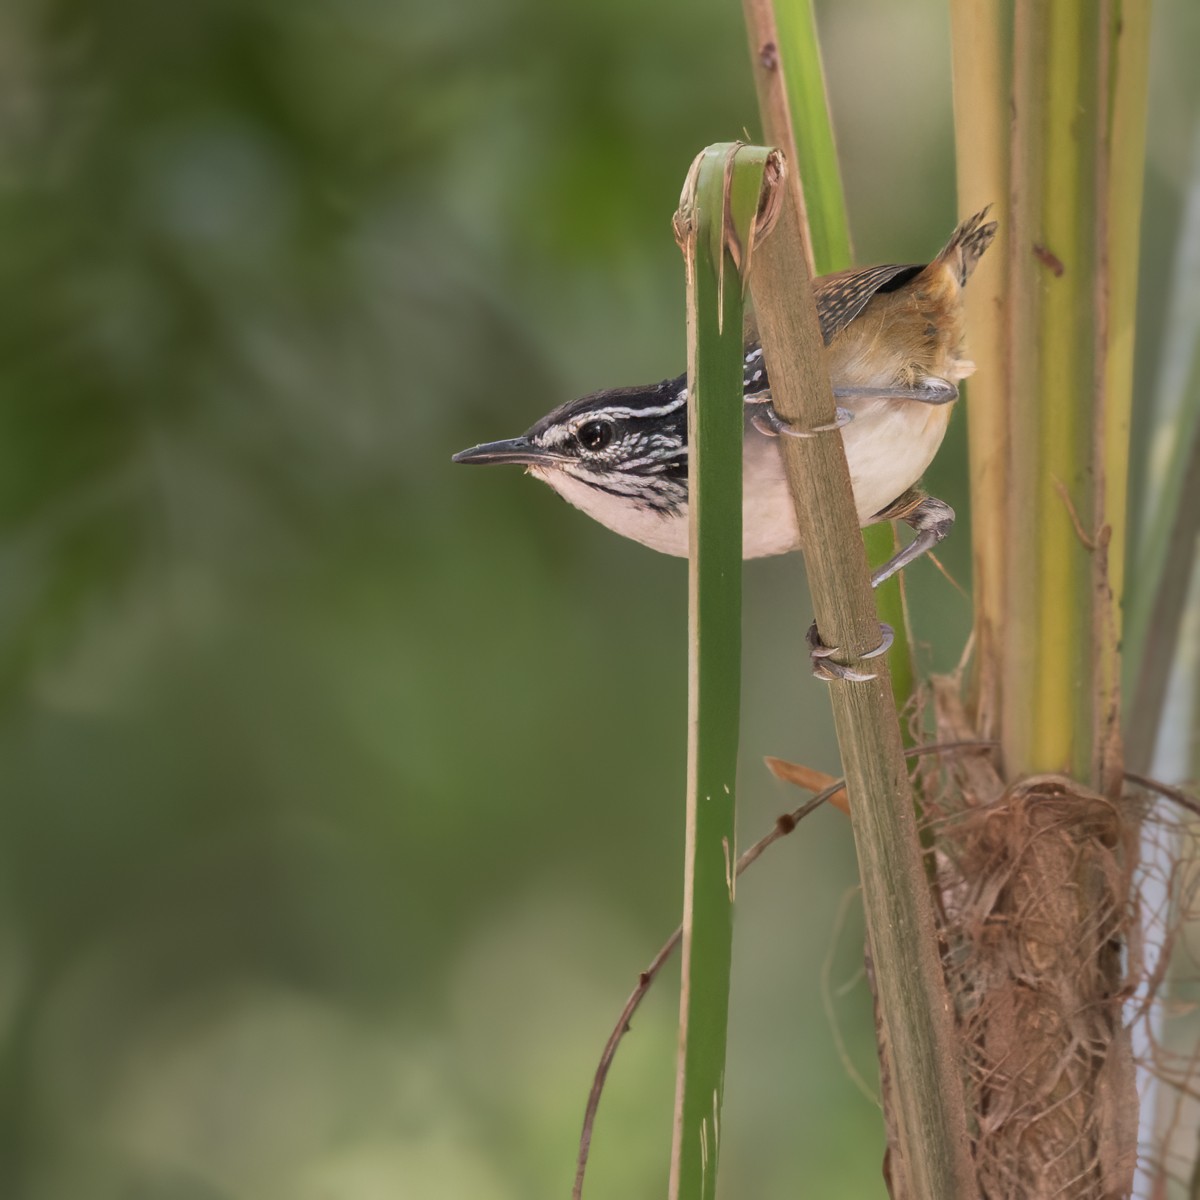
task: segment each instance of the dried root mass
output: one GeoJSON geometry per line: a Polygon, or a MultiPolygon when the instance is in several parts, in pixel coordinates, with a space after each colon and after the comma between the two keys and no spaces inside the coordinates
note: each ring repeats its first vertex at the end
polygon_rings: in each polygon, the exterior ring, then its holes
{"type": "Polygon", "coordinates": [[[956,1006],[980,1194],[990,1200],[1071,1196],[1120,1197],[1130,1194],[1136,1162],[1137,1110],[1132,1051],[1122,1012],[1130,991],[1124,950],[1134,926],[1130,887],[1137,823],[1122,807],[1056,776],[1024,780],[985,806],[926,812],[936,833],[936,871],[947,975],[956,1006]]]}
{"type": "MultiPolygon", "coordinates": [[[[1189,1012],[1185,1037],[1172,1038],[1189,976],[1175,935],[1195,913],[1195,838],[1173,806],[1166,813],[1136,787],[1116,799],[1095,794],[1066,777],[1040,775],[1006,788],[987,756],[922,759],[919,784],[945,973],[956,1015],[979,1194],[986,1200],[1062,1197],[1108,1199],[1133,1195],[1140,1153],[1139,1193],[1165,1198],[1168,1178],[1187,1179],[1195,1156],[1194,1135],[1179,1132],[1196,1125],[1199,1085],[1196,1053],[1172,1053],[1163,1042],[1197,1043],[1196,1023],[1189,1012]],[[1142,1079],[1143,1103],[1159,1114],[1165,1146],[1138,1145],[1139,1099],[1135,1063],[1150,1069],[1142,1079]],[[1173,1008],[1164,1000],[1169,978],[1173,1008]]],[[[933,688],[939,740],[961,739],[968,731],[952,680],[938,680],[933,688]]],[[[893,1157],[888,1170],[895,1196],[903,1196],[903,1171],[893,1157]]]]}

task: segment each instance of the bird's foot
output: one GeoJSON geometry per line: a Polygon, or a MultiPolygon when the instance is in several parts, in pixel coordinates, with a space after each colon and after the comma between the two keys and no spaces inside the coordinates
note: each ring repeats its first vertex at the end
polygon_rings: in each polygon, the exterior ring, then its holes
{"type": "Polygon", "coordinates": [[[798,429],[778,415],[770,399],[758,406],[760,411],[756,411],[751,418],[751,422],[759,432],[769,437],[784,436],[799,438],[812,438],[822,433],[838,430],[851,422],[855,415],[849,410],[839,405],[836,409],[836,417],[834,421],[805,430],[798,429]]]}
{"type": "MultiPolygon", "coordinates": [[[[872,680],[877,676],[873,673],[864,673],[844,664],[834,661],[832,657],[840,652],[839,648],[826,646],[821,640],[815,620],[808,630],[806,637],[810,650],[813,676],[828,682],[835,680],[855,682],[872,680]]],[[[889,651],[894,639],[894,631],[890,625],[880,623],[881,641],[876,648],[859,656],[863,660],[879,657],[889,651]]]]}
{"type": "Polygon", "coordinates": [[[916,559],[929,551],[949,534],[955,519],[954,510],[943,501],[925,495],[917,489],[911,489],[872,520],[903,520],[918,533],[913,541],[877,569],[872,576],[872,586],[876,587],[916,559]]]}

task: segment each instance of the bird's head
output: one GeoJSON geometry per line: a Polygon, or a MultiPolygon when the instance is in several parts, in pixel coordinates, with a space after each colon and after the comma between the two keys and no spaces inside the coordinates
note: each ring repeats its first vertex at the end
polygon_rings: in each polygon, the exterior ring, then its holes
{"type": "MultiPolygon", "coordinates": [[[[454,455],[454,462],[481,464],[512,463],[522,465],[573,502],[579,504],[578,484],[610,498],[609,503],[672,514],[679,512],[687,497],[687,389],[680,379],[649,387],[605,390],[567,403],[547,414],[520,437],[478,445],[454,455]]],[[[592,498],[596,504],[606,503],[597,496],[592,498]]]]}

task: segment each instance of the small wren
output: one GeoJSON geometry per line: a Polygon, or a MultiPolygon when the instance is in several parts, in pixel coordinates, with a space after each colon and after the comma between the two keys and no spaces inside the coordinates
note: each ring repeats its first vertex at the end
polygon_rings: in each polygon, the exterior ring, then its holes
{"type": "MultiPolygon", "coordinates": [[[[942,442],[960,381],[975,369],[964,356],[963,286],[997,232],[985,209],[960,224],[943,250],[927,265],[893,265],[851,269],[815,279],[813,287],[838,414],[835,424],[843,436],[859,523],[863,525],[900,518],[917,530],[917,538],[873,574],[876,585],[946,536],[955,517],[951,508],[915,489],[942,442]]],[[[669,555],[688,555],[687,379],[684,375],[652,385],[599,391],[557,407],[518,438],[478,445],[454,456],[455,463],[520,463],[571,503],[616,532],[669,555]]],[[[748,558],[786,553],[800,546],[797,525],[776,436],[813,436],[823,431],[794,431],[773,412],[764,348],[752,334],[747,340],[744,359],[743,553],[748,558]]]]}

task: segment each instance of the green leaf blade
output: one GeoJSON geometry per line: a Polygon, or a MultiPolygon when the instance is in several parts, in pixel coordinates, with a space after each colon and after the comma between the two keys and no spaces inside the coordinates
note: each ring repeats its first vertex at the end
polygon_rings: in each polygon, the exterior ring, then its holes
{"type": "Polygon", "coordinates": [[[694,167],[680,212],[690,231],[681,239],[688,262],[689,406],[689,711],[687,817],[680,1048],[670,1194],[674,1200],[714,1200],[716,1187],[724,1081],[733,918],[735,844],[735,793],[740,707],[743,407],[742,282],[729,242],[738,246],[742,266],[749,255],[767,151],[732,144],[708,147],[694,167]]]}

